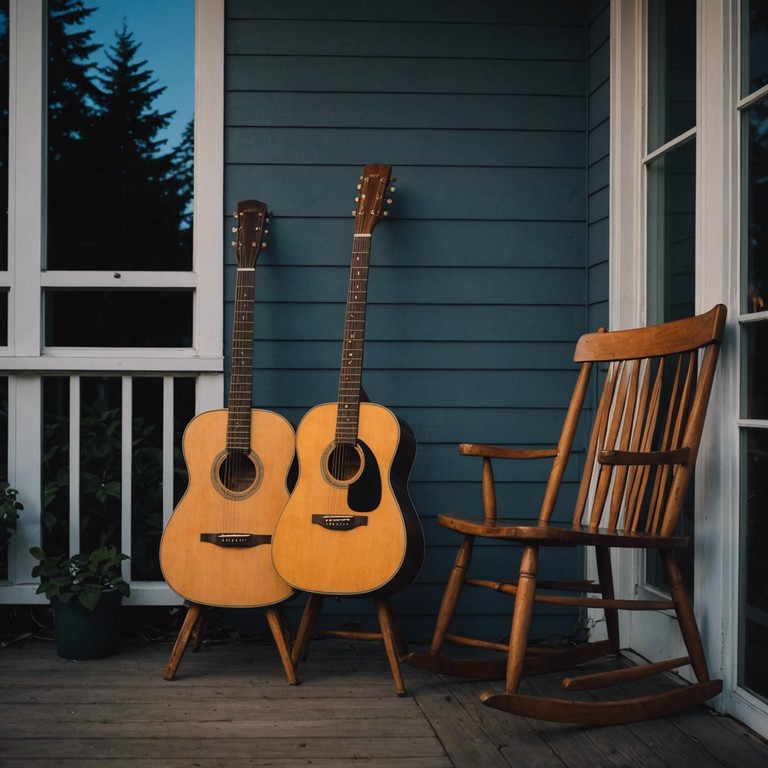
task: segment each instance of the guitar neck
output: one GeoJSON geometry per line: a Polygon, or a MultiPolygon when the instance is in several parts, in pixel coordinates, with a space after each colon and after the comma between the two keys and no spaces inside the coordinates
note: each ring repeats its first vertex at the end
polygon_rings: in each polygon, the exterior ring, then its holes
{"type": "Polygon", "coordinates": [[[250,449],[251,439],[250,435],[253,367],[253,333],[254,323],[255,267],[238,267],[237,273],[233,336],[232,370],[230,383],[226,443],[229,450],[246,451],[250,449]]]}
{"type": "Polygon", "coordinates": [[[345,326],[338,394],[338,408],[336,428],[336,443],[341,444],[353,444],[357,441],[362,380],[362,371],[369,268],[370,264],[371,240],[370,232],[354,235],[352,259],[346,309],[345,326]]]}

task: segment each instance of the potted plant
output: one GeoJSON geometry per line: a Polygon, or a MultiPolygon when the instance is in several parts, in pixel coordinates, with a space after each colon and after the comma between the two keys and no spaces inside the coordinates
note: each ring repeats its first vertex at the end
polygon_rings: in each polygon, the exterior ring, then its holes
{"type": "Polygon", "coordinates": [[[8,578],[8,565],[9,559],[7,547],[15,530],[19,516],[19,511],[23,510],[23,506],[17,499],[18,491],[11,487],[5,482],[0,482],[0,581],[8,578]]]}
{"type": "Polygon", "coordinates": [[[18,511],[23,510],[23,505],[17,499],[18,491],[5,482],[0,482],[0,549],[2,549],[9,543],[12,534],[15,530],[17,521],[19,517],[18,511]]]}
{"type": "Polygon", "coordinates": [[[112,655],[117,651],[119,639],[118,617],[122,597],[130,594],[130,585],[123,580],[121,565],[129,557],[112,546],[102,544],[97,550],[68,556],[62,554],[49,556],[39,547],[30,548],[30,553],[39,563],[33,567],[32,576],[41,580],[37,593],[43,593],[50,600],[53,610],[58,655],[70,659],[97,659],[112,655]]]}

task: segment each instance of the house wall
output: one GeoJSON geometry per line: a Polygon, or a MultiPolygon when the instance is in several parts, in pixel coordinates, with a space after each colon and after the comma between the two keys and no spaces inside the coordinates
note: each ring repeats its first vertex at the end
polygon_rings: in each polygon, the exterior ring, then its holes
{"type": "MultiPolygon", "coordinates": [[[[607,315],[608,10],[606,4],[555,0],[540,3],[454,2],[329,3],[229,0],[226,6],[225,145],[225,211],[233,211],[239,200],[254,197],[267,202],[273,212],[267,249],[257,263],[254,404],[281,412],[296,424],[311,406],[336,400],[357,180],[366,163],[391,163],[397,182],[390,218],[376,227],[373,238],[363,383],[372,401],[388,406],[412,426],[420,443],[409,487],[424,528],[428,549],[420,578],[393,601],[409,640],[428,638],[458,538],[435,523],[438,512],[480,512],[479,460],[458,457],[456,445],[464,441],[544,446],[555,442],[575,374],[570,358],[575,338],[607,315]]],[[[501,509],[535,520],[546,466],[528,461],[524,466],[498,466],[501,509]]],[[[509,603],[493,594],[462,602],[460,624],[482,620],[491,639],[508,633],[509,603]]],[[[322,620],[326,625],[371,620],[371,600],[327,601],[322,620]]],[[[498,547],[483,546],[480,553],[496,576],[515,573],[516,558],[498,547]]],[[[569,633],[576,624],[575,614],[544,612],[538,618],[540,634],[569,633]]],[[[227,348],[231,345],[235,258],[229,253],[225,275],[227,348]]],[[[562,577],[581,566],[565,551],[547,563],[562,577]]],[[[558,514],[569,517],[569,487],[558,514]]],[[[230,218],[223,223],[229,241],[230,218]]]]}

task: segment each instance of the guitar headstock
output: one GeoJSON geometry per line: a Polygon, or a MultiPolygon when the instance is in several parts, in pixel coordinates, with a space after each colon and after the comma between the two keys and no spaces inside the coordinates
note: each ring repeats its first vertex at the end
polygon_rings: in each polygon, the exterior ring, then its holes
{"type": "Polygon", "coordinates": [[[380,219],[388,215],[388,211],[384,209],[385,204],[391,203],[392,199],[387,197],[388,193],[394,192],[394,187],[389,187],[391,172],[391,166],[382,164],[370,164],[365,166],[360,184],[358,185],[359,193],[356,198],[357,208],[352,214],[356,216],[355,225],[355,234],[370,234],[380,219]]]}
{"type": "Polygon", "coordinates": [[[236,239],[232,243],[235,249],[238,268],[250,268],[254,267],[261,249],[267,247],[262,237],[269,231],[264,228],[268,218],[267,204],[256,200],[246,200],[238,203],[237,209],[233,215],[237,222],[231,231],[236,234],[236,239]]]}

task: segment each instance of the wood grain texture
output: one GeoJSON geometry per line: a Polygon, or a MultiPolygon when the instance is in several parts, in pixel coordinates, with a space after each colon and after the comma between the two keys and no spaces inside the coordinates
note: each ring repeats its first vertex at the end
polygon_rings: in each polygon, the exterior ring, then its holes
{"type": "Polygon", "coordinates": [[[222,547],[199,540],[202,532],[251,533],[270,536],[288,496],[287,477],[294,455],[294,431],[289,422],[279,414],[257,409],[251,411],[251,449],[261,460],[263,471],[258,488],[252,495],[241,499],[226,498],[211,481],[216,462],[225,449],[228,411],[223,409],[200,414],[191,421],[184,433],[183,450],[189,473],[189,486],[166,526],[161,543],[161,565],[165,579],[174,591],[185,599],[197,604],[232,607],[256,607],[274,604],[291,596],[293,591],[275,572],[271,558],[271,545],[265,544],[248,548],[222,547]]]}
{"type": "Polygon", "coordinates": [[[307,413],[297,429],[296,447],[299,464],[299,475],[296,486],[278,521],[273,539],[272,552],[276,569],[284,579],[298,589],[323,594],[343,595],[364,594],[390,589],[396,591],[413,581],[424,557],[420,525],[408,526],[408,519],[416,515],[406,488],[415,450],[415,442],[411,434],[402,431],[397,418],[385,407],[371,403],[360,403],[358,440],[368,445],[378,462],[381,490],[380,502],[376,508],[364,514],[368,524],[349,530],[330,530],[312,523],[312,515],[355,514],[348,503],[348,488],[329,481],[324,464],[324,453],[334,441],[338,404],[318,405],[307,413]]]}

